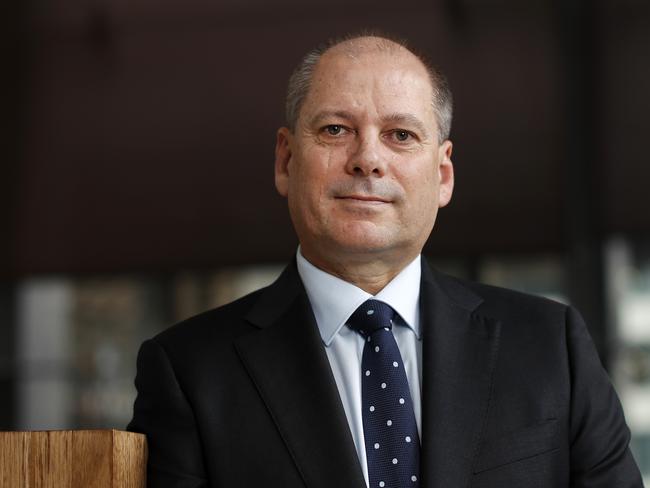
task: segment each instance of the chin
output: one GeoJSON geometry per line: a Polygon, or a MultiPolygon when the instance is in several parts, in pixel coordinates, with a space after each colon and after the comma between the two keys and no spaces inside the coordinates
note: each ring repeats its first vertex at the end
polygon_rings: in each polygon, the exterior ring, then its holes
{"type": "Polygon", "coordinates": [[[334,245],[342,251],[353,253],[367,253],[380,252],[393,247],[395,244],[388,231],[375,228],[371,229],[363,228],[354,228],[341,233],[335,236],[331,236],[334,245]]]}

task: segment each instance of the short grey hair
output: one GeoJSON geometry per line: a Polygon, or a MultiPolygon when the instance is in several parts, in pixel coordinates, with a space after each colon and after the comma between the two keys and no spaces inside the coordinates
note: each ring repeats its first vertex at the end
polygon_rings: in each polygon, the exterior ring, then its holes
{"type": "Polygon", "coordinates": [[[439,144],[449,138],[451,127],[453,104],[452,94],[445,76],[422,55],[408,47],[406,41],[382,34],[368,32],[341,37],[330,40],[307,53],[302,59],[291,75],[289,80],[285,105],[286,123],[291,132],[295,131],[301,109],[309,91],[315,70],[321,58],[326,52],[342,43],[368,37],[376,38],[378,50],[395,50],[402,48],[414,55],[422,64],[428,73],[433,90],[433,97],[432,104],[437,121],[439,144]]]}

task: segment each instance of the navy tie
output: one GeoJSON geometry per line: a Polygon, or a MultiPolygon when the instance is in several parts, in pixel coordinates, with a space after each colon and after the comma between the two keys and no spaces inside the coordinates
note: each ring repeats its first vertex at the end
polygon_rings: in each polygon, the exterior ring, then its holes
{"type": "Polygon", "coordinates": [[[395,312],[388,304],[372,299],[363,303],[353,314],[348,321],[348,325],[362,335],[365,339],[362,361],[362,414],[370,488],[402,488],[419,486],[419,437],[408,382],[400,352],[392,332],[392,324],[395,312]]]}

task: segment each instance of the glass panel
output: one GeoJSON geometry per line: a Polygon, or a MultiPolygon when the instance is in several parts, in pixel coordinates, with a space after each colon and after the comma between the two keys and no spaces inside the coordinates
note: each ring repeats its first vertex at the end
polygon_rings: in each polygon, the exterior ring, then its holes
{"type": "Polygon", "coordinates": [[[617,346],[615,350],[612,372],[614,380],[626,413],[626,417],[632,433],[632,441],[631,446],[644,477],[645,484],[650,486],[650,247],[638,243],[634,243],[619,237],[609,241],[606,247],[605,254],[608,289],[607,293],[610,312],[610,320],[614,327],[617,346]]]}
{"type": "Polygon", "coordinates": [[[145,339],[154,335],[170,322],[169,306],[166,291],[165,280],[118,276],[76,280],[74,284],[74,305],[70,323],[73,341],[72,370],[68,380],[74,384],[75,400],[71,414],[74,425],[79,428],[117,427],[123,429],[131,416],[135,389],[133,383],[135,375],[135,361],[140,343],[145,339]]]}
{"type": "Polygon", "coordinates": [[[106,428],[124,429],[131,417],[135,391],[133,383],[136,371],[136,356],[140,344],[175,322],[213,307],[236,299],[275,280],[282,270],[281,265],[225,269],[209,273],[185,272],[173,277],[109,276],[77,278],[35,278],[24,281],[18,288],[18,345],[17,411],[21,413],[15,428],[23,430],[106,428]]]}
{"type": "Polygon", "coordinates": [[[541,256],[498,257],[500,256],[487,257],[481,261],[479,268],[479,280],[485,283],[546,297],[564,303],[568,303],[565,282],[564,271],[561,259],[557,256],[549,255],[539,255],[541,256]]]}
{"type": "Polygon", "coordinates": [[[74,293],[72,284],[64,278],[46,278],[26,281],[17,287],[17,339],[16,408],[17,418],[15,427],[21,430],[64,429],[71,425],[70,407],[73,396],[71,385],[65,378],[70,370],[71,342],[69,327],[74,293]]]}

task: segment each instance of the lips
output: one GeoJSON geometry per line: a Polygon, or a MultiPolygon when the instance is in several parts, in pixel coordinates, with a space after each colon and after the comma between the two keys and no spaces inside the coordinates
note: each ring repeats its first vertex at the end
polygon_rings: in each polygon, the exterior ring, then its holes
{"type": "Polygon", "coordinates": [[[346,195],[342,196],[338,196],[335,198],[340,199],[372,203],[390,203],[390,200],[383,198],[379,196],[369,195],[346,195]]]}

